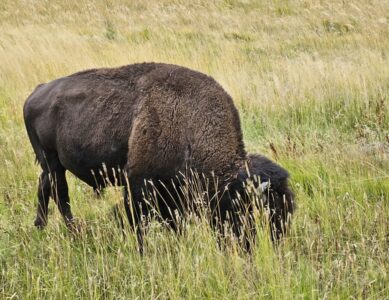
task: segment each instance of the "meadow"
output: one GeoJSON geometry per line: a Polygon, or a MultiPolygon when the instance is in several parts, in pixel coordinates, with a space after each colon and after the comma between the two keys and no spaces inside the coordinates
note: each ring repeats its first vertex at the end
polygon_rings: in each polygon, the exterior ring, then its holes
{"type": "Polygon", "coordinates": [[[385,0],[323,1],[179,0],[143,1],[117,0],[1,0],[0,5],[0,299],[319,299],[389,299],[389,2],[385,0]],[[98,200],[92,190],[71,174],[67,174],[73,213],[87,229],[82,238],[74,238],[66,229],[57,208],[51,202],[48,228],[40,232],[33,225],[36,209],[37,178],[40,173],[24,127],[22,109],[25,99],[38,84],[88,68],[117,66],[144,61],[166,62],[186,66],[214,77],[234,99],[239,111],[247,151],[263,153],[289,170],[297,204],[291,231],[278,247],[273,247],[267,229],[260,226],[255,248],[250,256],[235,247],[220,251],[213,233],[206,222],[188,225],[180,237],[155,222],[147,235],[144,256],[138,254],[134,235],[124,238],[110,216],[110,206],[121,201],[120,189],[111,188],[98,200]]]}

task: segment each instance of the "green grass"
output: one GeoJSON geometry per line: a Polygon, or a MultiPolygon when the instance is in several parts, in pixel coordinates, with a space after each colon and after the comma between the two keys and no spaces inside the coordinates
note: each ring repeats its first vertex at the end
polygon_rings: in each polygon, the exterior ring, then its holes
{"type": "Polygon", "coordinates": [[[2,0],[0,7],[0,299],[70,298],[150,298],[293,299],[297,298],[364,299],[389,299],[389,109],[389,35],[387,1],[212,1],[126,1],[122,0],[86,1],[2,0]],[[39,172],[23,125],[22,108],[25,99],[37,84],[87,68],[122,65],[143,61],[160,61],[184,65],[211,75],[224,86],[234,99],[240,113],[247,151],[266,154],[288,169],[292,176],[291,183],[296,193],[298,209],[294,216],[291,232],[278,248],[272,248],[267,230],[259,230],[256,247],[251,258],[234,248],[224,251],[219,250],[213,234],[205,222],[188,225],[183,236],[177,236],[155,223],[146,238],[146,251],[142,257],[137,253],[134,235],[124,239],[111,218],[110,207],[120,201],[120,190],[111,188],[102,199],[95,199],[91,189],[68,173],[73,211],[87,230],[82,238],[74,238],[67,232],[56,208],[51,204],[49,225],[42,233],[33,227],[36,202],[37,179],[39,172]]]}

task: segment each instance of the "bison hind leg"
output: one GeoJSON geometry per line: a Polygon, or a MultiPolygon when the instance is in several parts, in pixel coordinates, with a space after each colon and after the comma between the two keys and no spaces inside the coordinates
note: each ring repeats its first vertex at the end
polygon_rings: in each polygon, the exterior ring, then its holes
{"type": "Polygon", "coordinates": [[[37,216],[35,222],[35,226],[42,228],[47,224],[48,216],[48,209],[49,197],[52,197],[55,201],[61,214],[64,219],[67,226],[71,230],[75,229],[73,222],[73,216],[71,212],[70,202],[68,194],[68,186],[65,174],[66,170],[59,161],[58,154],[54,152],[46,152],[44,156],[44,162],[40,161],[43,171],[40,177],[38,188],[38,203],[37,216]]]}
{"type": "Polygon", "coordinates": [[[37,215],[34,224],[37,228],[41,229],[45,227],[47,224],[48,212],[48,208],[49,198],[51,194],[51,187],[48,173],[44,171],[40,175],[39,179],[38,188],[38,200],[37,215]]]}

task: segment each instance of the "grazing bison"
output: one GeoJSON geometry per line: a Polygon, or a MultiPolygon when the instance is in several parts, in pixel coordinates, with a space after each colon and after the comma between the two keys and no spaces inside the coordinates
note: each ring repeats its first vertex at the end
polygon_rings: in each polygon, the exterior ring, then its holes
{"type": "MultiPolygon", "coordinates": [[[[124,186],[124,204],[130,224],[137,228],[138,236],[141,241],[140,223],[142,216],[148,216],[152,209],[144,197],[147,183],[151,181],[162,187],[158,205],[162,218],[171,219],[172,211],[183,209],[185,205],[179,205],[175,198],[180,197],[176,184],[183,184],[182,175],[191,169],[202,175],[204,181],[212,175],[218,182],[212,192],[220,196],[210,198],[208,203],[212,210],[212,224],[219,227],[228,221],[236,234],[241,235],[242,219],[238,215],[243,203],[251,213],[252,206],[244,188],[248,180],[257,174],[262,182],[271,181],[263,203],[269,208],[273,239],[278,239],[284,230],[288,216],[293,210],[293,195],[288,186],[288,175],[286,171],[266,158],[256,155],[247,156],[244,147],[238,113],[231,98],[215,80],[201,73],[180,66],[155,63],[141,63],[116,68],[94,69],[80,72],[38,86],[28,98],[24,106],[24,120],[31,143],[42,170],[39,180],[38,191],[39,201],[35,225],[40,228],[46,226],[49,196],[54,199],[68,227],[73,228],[73,216],[71,210],[65,173],[67,169],[98,191],[110,184],[124,186]],[[133,198],[129,202],[129,192],[133,198]]],[[[256,184],[258,189],[263,185],[256,184]]]]}

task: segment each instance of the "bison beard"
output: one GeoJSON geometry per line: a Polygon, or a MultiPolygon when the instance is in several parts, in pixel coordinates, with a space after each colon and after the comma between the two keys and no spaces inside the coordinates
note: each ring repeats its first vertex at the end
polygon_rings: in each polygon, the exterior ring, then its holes
{"type": "Polygon", "coordinates": [[[42,168],[38,189],[38,206],[35,224],[40,229],[47,224],[48,205],[49,197],[54,199],[68,227],[74,228],[65,173],[67,169],[98,191],[109,185],[124,185],[124,204],[130,224],[136,228],[139,241],[142,246],[141,219],[155,209],[149,205],[144,197],[148,182],[154,182],[161,194],[155,201],[160,211],[160,218],[174,224],[171,212],[177,210],[182,216],[184,210],[197,211],[189,197],[187,204],[177,205],[180,195],[173,190],[184,183],[181,175],[191,169],[204,178],[205,182],[212,178],[217,178],[218,186],[209,192],[212,200],[204,200],[211,211],[210,222],[219,232],[227,222],[233,233],[242,240],[244,248],[249,248],[246,232],[254,233],[254,226],[251,221],[254,205],[244,186],[253,180],[255,189],[260,189],[263,182],[270,181],[270,188],[261,202],[268,210],[273,241],[279,239],[284,232],[290,215],[293,211],[293,195],[288,186],[288,172],[260,155],[246,155],[244,147],[238,113],[231,98],[216,81],[206,75],[180,66],[152,63],[143,63],[108,69],[94,69],[73,74],[38,86],[26,101],[24,108],[24,118],[27,131],[38,162],[42,168]]]}

